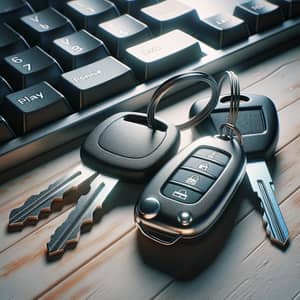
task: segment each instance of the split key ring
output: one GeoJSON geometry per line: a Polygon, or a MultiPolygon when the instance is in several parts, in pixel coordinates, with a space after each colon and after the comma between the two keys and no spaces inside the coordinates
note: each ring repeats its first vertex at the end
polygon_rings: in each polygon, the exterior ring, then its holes
{"type": "Polygon", "coordinates": [[[151,99],[147,109],[147,124],[149,128],[155,129],[155,116],[158,104],[161,100],[174,86],[181,81],[193,80],[199,82],[208,84],[211,89],[211,95],[209,100],[207,104],[203,110],[198,114],[192,117],[183,123],[175,125],[179,130],[184,130],[196,125],[200,123],[205,119],[206,119],[216,106],[219,99],[219,90],[218,85],[214,78],[210,75],[202,72],[191,72],[187,73],[181,74],[171,78],[158,87],[154,93],[151,99]]]}

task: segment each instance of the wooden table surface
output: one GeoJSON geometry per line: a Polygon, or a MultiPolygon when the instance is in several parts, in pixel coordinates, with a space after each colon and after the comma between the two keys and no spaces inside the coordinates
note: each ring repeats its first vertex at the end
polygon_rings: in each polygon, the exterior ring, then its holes
{"type": "MultiPolygon", "coordinates": [[[[6,227],[10,210],[21,205],[30,195],[38,193],[56,179],[67,171],[80,163],[78,148],[74,150],[24,173],[0,186],[0,299],[29,299],[33,298],[54,299],[232,299],[300,299],[300,158],[300,45],[268,57],[255,64],[233,68],[239,75],[243,91],[269,96],[275,103],[279,114],[280,126],[280,135],[275,156],[269,163],[276,189],[276,195],[290,232],[290,244],[286,251],[282,251],[271,244],[265,234],[257,204],[257,199],[250,189],[247,177],[221,220],[205,238],[195,241],[166,248],[155,244],[138,234],[133,217],[133,205],[143,187],[139,185],[121,185],[110,201],[114,202],[99,223],[94,225],[91,232],[82,235],[76,248],[68,251],[59,261],[48,262],[46,258],[46,244],[54,231],[65,219],[72,209],[70,205],[42,220],[35,226],[30,226],[17,233],[7,233],[6,227]],[[113,205],[116,201],[122,205],[113,205]]],[[[190,106],[195,99],[208,96],[206,90],[197,95],[188,97],[182,101],[160,111],[159,116],[176,123],[185,119],[190,106]]],[[[182,135],[182,147],[192,141],[191,131],[184,131],[182,135]]]]}

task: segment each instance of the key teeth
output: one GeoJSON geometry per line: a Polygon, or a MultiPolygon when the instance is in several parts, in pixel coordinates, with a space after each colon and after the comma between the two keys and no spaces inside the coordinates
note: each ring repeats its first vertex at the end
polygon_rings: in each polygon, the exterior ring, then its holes
{"type": "Polygon", "coordinates": [[[51,236],[50,240],[47,244],[47,258],[50,260],[55,260],[61,258],[66,250],[70,249],[74,249],[77,245],[80,239],[81,234],[85,233],[91,230],[93,226],[101,215],[102,210],[101,206],[97,205],[98,206],[93,207],[94,200],[97,199],[98,192],[99,188],[103,189],[104,185],[103,183],[96,189],[91,189],[89,194],[84,197],[79,199],[77,205],[68,216],[62,225],[59,226],[51,236]],[[83,214],[80,213],[82,209],[85,209],[83,214]],[[84,204],[89,204],[86,208],[84,204]],[[56,241],[59,241],[58,245],[56,241]],[[76,223],[74,224],[73,219],[76,223]]]}
{"type": "Polygon", "coordinates": [[[62,257],[66,250],[76,248],[76,247],[79,242],[81,234],[83,234],[90,231],[98,218],[96,216],[95,218],[96,211],[101,211],[101,207],[96,207],[94,211],[89,211],[89,216],[84,217],[84,220],[82,220],[79,226],[77,226],[73,227],[74,234],[71,235],[68,239],[64,241],[62,245],[57,248],[51,249],[51,243],[55,242],[56,237],[60,235],[58,234],[65,228],[62,226],[58,227],[57,229],[51,237],[50,242],[47,243],[47,247],[48,251],[47,255],[48,259],[53,260],[57,259],[62,257]]]}
{"type": "Polygon", "coordinates": [[[83,189],[79,189],[82,182],[79,182],[78,177],[80,178],[81,172],[76,172],[71,175],[67,177],[64,177],[51,184],[44,190],[39,193],[28,198],[20,207],[13,209],[10,213],[9,218],[9,222],[7,228],[9,232],[20,231],[27,225],[33,225],[37,224],[39,220],[48,216],[53,212],[61,210],[64,205],[76,202],[82,193],[87,192],[83,189]],[[44,203],[39,203],[39,201],[45,197],[44,203]],[[55,193],[56,189],[58,192],[55,193]],[[60,190],[58,189],[63,188],[60,190]]]}

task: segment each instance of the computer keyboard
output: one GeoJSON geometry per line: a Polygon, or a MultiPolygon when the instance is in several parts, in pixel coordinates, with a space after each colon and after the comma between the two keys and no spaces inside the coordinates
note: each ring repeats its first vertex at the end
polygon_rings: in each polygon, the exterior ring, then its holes
{"type": "Polygon", "coordinates": [[[0,0],[0,173],[86,134],[104,118],[118,111],[138,110],[145,106],[157,86],[172,75],[193,70],[215,73],[292,39],[299,38],[300,30],[300,0],[243,1],[225,0],[202,1],[198,0],[75,0],[71,1],[47,0],[0,0]]]}

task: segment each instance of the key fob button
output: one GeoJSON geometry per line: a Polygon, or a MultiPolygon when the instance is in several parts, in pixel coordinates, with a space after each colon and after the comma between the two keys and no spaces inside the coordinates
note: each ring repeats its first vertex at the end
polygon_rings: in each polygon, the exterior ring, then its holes
{"type": "Polygon", "coordinates": [[[187,203],[189,204],[194,203],[200,200],[202,194],[198,192],[192,190],[186,187],[180,185],[169,183],[164,187],[163,192],[163,194],[169,198],[176,200],[180,202],[187,203]]]}
{"type": "Polygon", "coordinates": [[[183,164],[183,168],[186,168],[197,172],[203,174],[207,175],[215,179],[216,178],[220,175],[223,169],[223,167],[209,161],[205,160],[199,158],[191,157],[183,164]]]}
{"type": "Polygon", "coordinates": [[[183,226],[187,226],[190,225],[193,220],[191,213],[184,211],[180,213],[179,213],[177,217],[178,222],[183,226]]]}
{"type": "Polygon", "coordinates": [[[160,206],[160,202],[154,197],[148,197],[139,203],[139,211],[143,216],[146,219],[152,219],[157,216],[158,212],[159,214],[160,206]]]}
{"type": "Polygon", "coordinates": [[[212,184],[213,184],[214,180],[204,175],[194,172],[188,170],[180,169],[171,177],[170,181],[176,183],[180,183],[188,186],[192,189],[197,189],[199,192],[204,193],[209,189],[212,184]]]}
{"type": "Polygon", "coordinates": [[[228,155],[221,153],[213,149],[207,149],[203,148],[201,149],[200,149],[193,154],[193,156],[201,158],[212,161],[223,166],[226,166],[227,162],[228,164],[229,159],[228,155]]]}

